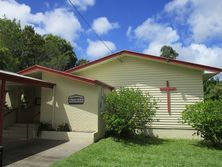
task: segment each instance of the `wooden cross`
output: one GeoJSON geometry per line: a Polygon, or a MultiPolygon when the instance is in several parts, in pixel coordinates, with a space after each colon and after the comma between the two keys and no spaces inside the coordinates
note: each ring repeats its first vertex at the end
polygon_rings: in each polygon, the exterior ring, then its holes
{"type": "Polygon", "coordinates": [[[167,95],[167,101],[168,113],[170,113],[170,105],[171,107],[170,102],[170,91],[175,91],[176,89],[176,87],[170,87],[169,85],[169,81],[166,81],[166,87],[161,87],[160,90],[162,91],[166,91],[167,95]]]}

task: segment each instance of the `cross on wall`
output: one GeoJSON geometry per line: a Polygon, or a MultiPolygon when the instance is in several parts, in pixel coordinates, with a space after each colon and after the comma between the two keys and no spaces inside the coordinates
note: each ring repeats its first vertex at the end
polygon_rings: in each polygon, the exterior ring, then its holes
{"type": "Polygon", "coordinates": [[[171,91],[175,91],[176,89],[176,87],[170,87],[169,81],[166,81],[166,87],[161,87],[160,90],[162,91],[166,91],[167,95],[167,103],[168,113],[170,113],[171,107],[170,93],[171,91]]]}

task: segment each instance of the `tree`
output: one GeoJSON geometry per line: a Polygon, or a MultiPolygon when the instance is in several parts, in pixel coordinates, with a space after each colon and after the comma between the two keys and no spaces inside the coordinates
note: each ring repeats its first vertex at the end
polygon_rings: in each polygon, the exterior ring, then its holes
{"type": "Polygon", "coordinates": [[[141,130],[145,129],[147,125],[148,125],[152,122],[152,118],[154,115],[157,109],[157,104],[155,100],[148,94],[144,95],[142,91],[138,89],[122,88],[120,90],[111,92],[112,93],[108,94],[105,100],[105,111],[103,115],[103,118],[105,122],[106,130],[114,134],[118,135],[127,136],[135,134],[136,130],[141,130]]]}
{"type": "Polygon", "coordinates": [[[43,36],[35,32],[35,29],[31,26],[26,26],[22,29],[19,21],[14,20],[10,20],[6,18],[0,18],[0,59],[1,57],[0,64],[1,69],[15,72],[33,65],[38,64],[53,68],[60,70],[65,70],[74,67],[76,63],[77,59],[74,51],[70,43],[60,37],[53,35],[45,35],[43,36]]]}
{"type": "Polygon", "coordinates": [[[21,65],[20,63],[20,68],[26,68],[33,65],[38,64],[40,64],[40,62],[44,61],[44,56],[43,58],[44,52],[44,48],[45,42],[41,35],[37,34],[32,26],[25,26],[25,27],[22,31],[22,52],[20,57],[21,61],[20,59],[21,65]]]}
{"type": "Polygon", "coordinates": [[[21,32],[20,23],[15,20],[10,20],[4,17],[5,18],[0,19],[0,41],[1,63],[0,68],[4,70],[13,71],[18,71],[20,62],[19,63],[19,58],[21,54],[21,43],[22,45],[21,38],[21,32]]]}
{"type": "Polygon", "coordinates": [[[159,56],[166,58],[168,60],[177,59],[175,58],[179,55],[171,46],[167,46],[165,45],[161,48],[160,52],[161,50],[161,55],[159,56]]]}
{"type": "Polygon", "coordinates": [[[41,64],[51,68],[59,69],[60,70],[65,70],[74,67],[76,63],[77,59],[72,47],[70,43],[60,37],[50,34],[44,36],[45,44],[45,53],[44,57],[45,61],[39,63],[41,64]]]}
{"type": "Polygon", "coordinates": [[[211,78],[211,79],[204,82],[204,96],[205,100],[217,100],[222,99],[222,82],[218,79],[220,78],[213,79],[215,78],[211,78]]]}
{"type": "Polygon", "coordinates": [[[88,63],[90,61],[85,59],[80,59],[76,62],[76,66],[82,65],[88,63]]]}
{"type": "Polygon", "coordinates": [[[2,47],[0,47],[0,69],[9,69],[9,64],[11,63],[10,56],[7,55],[9,55],[9,51],[8,48],[2,47]]]}

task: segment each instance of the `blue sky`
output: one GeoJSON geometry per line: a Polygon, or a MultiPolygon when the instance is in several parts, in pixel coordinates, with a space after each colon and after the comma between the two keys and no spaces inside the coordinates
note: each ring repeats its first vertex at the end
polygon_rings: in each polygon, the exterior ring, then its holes
{"type": "Polygon", "coordinates": [[[38,33],[43,34],[51,33],[62,37],[71,42],[78,57],[93,60],[111,53],[96,37],[93,31],[97,32],[109,48],[114,52],[121,50],[130,50],[143,53],[151,54],[159,56],[161,46],[166,45],[171,45],[180,55],[178,59],[211,66],[222,67],[222,17],[220,17],[222,6],[222,0],[213,0],[213,2],[208,0],[176,0],[172,1],[164,0],[78,0],[71,0],[89,23],[90,27],[86,25],[82,19],[74,10],[67,0],[40,0],[36,1],[30,0],[0,0],[0,17],[5,15],[9,18],[15,18],[20,20],[22,26],[28,25],[32,25],[38,33]]]}

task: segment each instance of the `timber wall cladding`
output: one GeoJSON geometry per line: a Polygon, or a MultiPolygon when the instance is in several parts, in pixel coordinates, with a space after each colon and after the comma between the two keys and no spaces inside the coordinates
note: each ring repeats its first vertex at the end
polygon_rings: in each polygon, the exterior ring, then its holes
{"type": "Polygon", "coordinates": [[[73,73],[83,76],[88,77],[99,80],[116,87],[116,88],[125,87],[139,88],[145,93],[149,92],[153,96],[155,97],[158,102],[159,109],[158,110],[155,117],[155,120],[152,125],[153,128],[167,128],[190,129],[190,126],[181,123],[181,113],[185,108],[185,104],[192,104],[203,99],[202,72],[197,70],[189,69],[173,65],[166,64],[142,59],[129,56],[124,56],[120,59],[116,59],[111,61],[97,66],[96,68],[88,69],[78,72],[73,73]],[[171,111],[170,115],[167,111],[167,95],[165,91],[160,91],[160,87],[165,87],[167,79],[169,81],[171,87],[175,87],[178,89],[176,91],[172,91],[170,95],[171,97],[171,111]]]}

